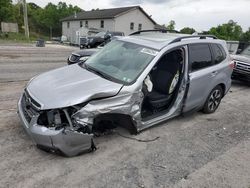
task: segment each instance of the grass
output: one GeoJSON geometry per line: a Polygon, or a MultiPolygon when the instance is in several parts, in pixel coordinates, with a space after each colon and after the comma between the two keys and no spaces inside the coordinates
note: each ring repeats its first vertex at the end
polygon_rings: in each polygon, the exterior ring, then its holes
{"type": "Polygon", "coordinates": [[[49,37],[47,36],[41,35],[36,33],[32,33],[31,31],[30,36],[30,38],[28,39],[26,38],[24,33],[6,33],[8,34],[2,33],[0,35],[0,42],[3,43],[19,42],[24,43],[30,43],[35,41],[39,38],[41,38],[45,40],[49,40],[49,37]]]}

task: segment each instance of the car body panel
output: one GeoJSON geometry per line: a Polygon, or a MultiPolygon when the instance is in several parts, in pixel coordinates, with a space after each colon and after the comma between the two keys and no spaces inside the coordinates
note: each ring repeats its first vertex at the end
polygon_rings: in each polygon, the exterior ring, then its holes
{"type": "Polygon", "coordinates": [[[41,106],[41,109],[51,109],[67,107],[89,101],[89,100],[99,98],[108,97],[116,95],[119,91],[123,85],[108,80],[97,75],[81,67],[77,64],[64,67],[44,73],[36,77],[28,84],[27,89],[32,98],[38,102],[41,106]],[[47,92],[40,92],[45,91],[47,92]]]}
{"type": "Polygon", "coordinates": [[[29,135],[34,142],[34,143],[38,145],[54,151],[58,150],[67,156],[74,156],[85,151],[89,151],[91,149],[93,142],[92,140],[93,136],[92,134],[83,134],[72,130],[64,129],[57,130],[53,129],[50,129],[36,123],[37,121],[38,115],[34,115],[31,120],[30,123],[26,120],[24,113],[25,108],[22,103],[23,98],[22,96],[18,102],[18,113],[21,120],[23,126],[25,130],[29,135]]]}
{"type": "Polygon", "coordinates": [[[229,60],[229,56],[227,53],[227,58],[220,63],[194,72],[189,73],[189,89],[185,105],[184,112],[186,112],[190,110],[197,109],[201,108],[204,104],[209,94],[216,85],[222,84],[225,88],[224,95],[228,91],[231,86],[231,79],[228,79],[232,73],[232,69],[229,66],[230,58],[229,60]]]}

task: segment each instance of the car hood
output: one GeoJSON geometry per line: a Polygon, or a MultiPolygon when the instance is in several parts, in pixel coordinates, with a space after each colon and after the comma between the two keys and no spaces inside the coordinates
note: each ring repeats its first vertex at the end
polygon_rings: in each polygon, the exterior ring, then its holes
{"type": "Polygon", "coordinates": [[[31,80],[27,87],[27,91],[32,98],[41,105],[41,109],[50,109],[61,108],[70,106],[86,102],[92,99],[115,96],[120,90],[123,85],[105,79],[81,67],[77,64],[67,66],[44,73],[38,76],[31,80]]]}
{"type": "Polygon", "coordinates": [[[236,60],[250,64],[250,57],[249,56],[239,55],[231,55],[231,57],[235,60],[236,60]]]}
{"type": "Polygon", "coordinates": [[[82,57],[85,56],[90,56],[97,52],[99,49],[95,48],[96,49],[89,49],[79,50],[72,53],[73,54],[75,54],[82,57]]]}

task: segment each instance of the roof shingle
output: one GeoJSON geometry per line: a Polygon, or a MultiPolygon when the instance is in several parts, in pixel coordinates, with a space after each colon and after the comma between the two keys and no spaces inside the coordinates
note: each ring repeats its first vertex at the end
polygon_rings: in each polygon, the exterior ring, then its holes
{"type": "Polygon", "coordinates": [[[146,16],[155,24],[157,23],[139,6],[131,6],[129,7],[112,8],[108,9],[99,9],[88,11],[84,11],[80,12],[75,15],[72,15],[62,19],[59,21],[66,21],[83,20],[100,19],[110,19],[114,18],[120,14],[124,13],[133,9],[140,9],[145,15],[146,16]]]}

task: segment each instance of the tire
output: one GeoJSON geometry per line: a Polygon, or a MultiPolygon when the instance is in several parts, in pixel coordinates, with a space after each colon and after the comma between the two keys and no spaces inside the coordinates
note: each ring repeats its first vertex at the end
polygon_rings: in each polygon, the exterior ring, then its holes
{"type": "Polygon", "coordinates": [[[223,90],[221,86],[220,87],[219,85],[215,87],[210,93],[207,99],[202,111],[204,112],[202,113],[209,114],[215,112],[220,104],[223,94],[223,90]]]}

